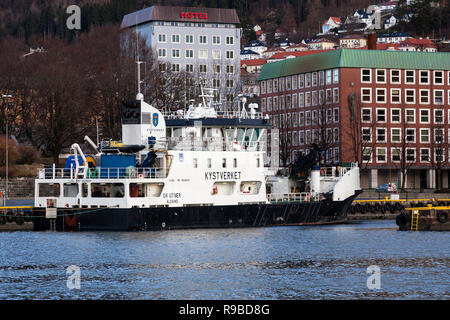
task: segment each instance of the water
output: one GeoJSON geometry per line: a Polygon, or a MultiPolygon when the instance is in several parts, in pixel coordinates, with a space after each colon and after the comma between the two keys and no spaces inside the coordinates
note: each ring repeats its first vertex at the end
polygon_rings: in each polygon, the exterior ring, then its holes
{"type": "Polygon", "coordinates": [[[450,255],[449,246],[450,234],[446,232],[398,232],[394,221],[373,221],[331,226],[297,227],[281,227],[246,229],[210,229],[155,232],[105,232],[75,233],[35,232],[0,232],[0,299],[372,299],[450,299],[450,255]],[[66,285],[67,281],[66,268],[71,265],[78,265],[81,270],[81,289],[69,290],[66,285]],[[381,289],[369,290],[366,283],[369,276],[366,272],[369,265],[378,265],[381,271],[381,289]]]}

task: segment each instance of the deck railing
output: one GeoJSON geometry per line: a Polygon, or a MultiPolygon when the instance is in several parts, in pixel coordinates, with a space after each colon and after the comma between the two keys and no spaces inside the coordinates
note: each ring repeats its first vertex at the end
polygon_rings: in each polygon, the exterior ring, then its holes
{"type": "Polygon", "coordinates": [[[75,168],[63,168],[48,167],[44,168],[40,168],[38,172],[38,179],[75,179],[79,178],[90,179],[143,179],[166,178],[166,169],[162,168],[141,168],[137,167],[117,168],[104,168],[100,167],[90,168],[86,170],[82,167],[78,168],[78,173],[75,168]]]}
{"type": "MultiPolygon", "coordinates": [[[[215,111],[216,115],[215,114],[214,118],[233,119],[257,119],[261,120],[266,118],[262,112],[256,112],[252,114],[248,109],[246,112],[238,111],[215,111]]],[[[172,119],[185,119],[185,112],[171,111],[164,111],[162,113],[165,119],[171,120],[172,119]]],[[[213,118],[209,115],[205,115],[206,118],[213,118]]]]}
{"type": "Polygon", "coordinates": [[[271,203],[284,202],[308,202],[315,201],[319,200],[318,196],[313,196],[308,192],[304,192],[302,193],[281,193],[267,194],[268,201],[273,202],[271,203]]]}

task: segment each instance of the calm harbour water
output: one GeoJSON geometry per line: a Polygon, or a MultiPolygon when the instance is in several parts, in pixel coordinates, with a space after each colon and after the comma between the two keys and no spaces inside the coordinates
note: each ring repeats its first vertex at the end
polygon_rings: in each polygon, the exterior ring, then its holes
{"type": "Polygon", "coordinates": [[[342,225],[305,227],[282,227],[239,229],[209,229],[154,232],[86,232],[81,233],[39,232],[0,232],[0,299],[372,299],[450,299],[450,234],[446,232],[398,232],[394,221],[366,221],[342,225]],[[68,290],[67,285],[66,267],[77,264],[81,270],[81,289],[68,290]],[[368,290],[366,283],[369,276],[366,271],[370,265],[378,265],[381,271],[381,290],[368,290]]]}

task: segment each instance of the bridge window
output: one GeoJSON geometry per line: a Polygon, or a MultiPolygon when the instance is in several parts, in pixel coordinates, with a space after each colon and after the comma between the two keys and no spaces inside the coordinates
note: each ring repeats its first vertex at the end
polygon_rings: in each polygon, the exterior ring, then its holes
{"type": "Polygon", "coordinates": [[[39,197],[59,197],[60,195],[60,184],[58,183],[39,183],[38,185],[39,197]]]}
{"type": "Polygon", "coordinates": [[[92,197],[95,198],[123,198],[124,196],[124,184],[122,183],[92,183],[91,186],[92,197]]]}

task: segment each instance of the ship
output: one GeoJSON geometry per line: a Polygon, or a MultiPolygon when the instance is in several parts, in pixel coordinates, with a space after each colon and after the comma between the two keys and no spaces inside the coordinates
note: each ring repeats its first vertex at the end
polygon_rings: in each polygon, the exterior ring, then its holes
{"type": "Polygon", "coordinates": [[[271,168],[266,165],[265,157],[267,153],[267,130],[270,126],[269,118],[258,111],[256,103],[235,111],[221,111],[213,103],[214,94],[202,91],[200,104],[193,103],[186,109],[163,112],[145,102],[142,94],[138,93],[135,100],[122,102],[122,141],[106,140],[96,144],[86,135],[85,140],[93,154],[86,154],[77,142],[70,146],[71,156],[67,159],[64,168],[57,168],[55,164],[40,169],[35,184],[34,207],[32,211],[34,230],[84,231],[91,230],[114,230],[121,231],[144,230],[167,230],[189,228],[225,228],[328,224],[345,222],[349,208],[354,198],[361,193],[358,164],[350,163],[329,167],[323,166],[323,150],[316,146],[312,147],[308,154],[301,154],[286,168],[271,168]]]}

